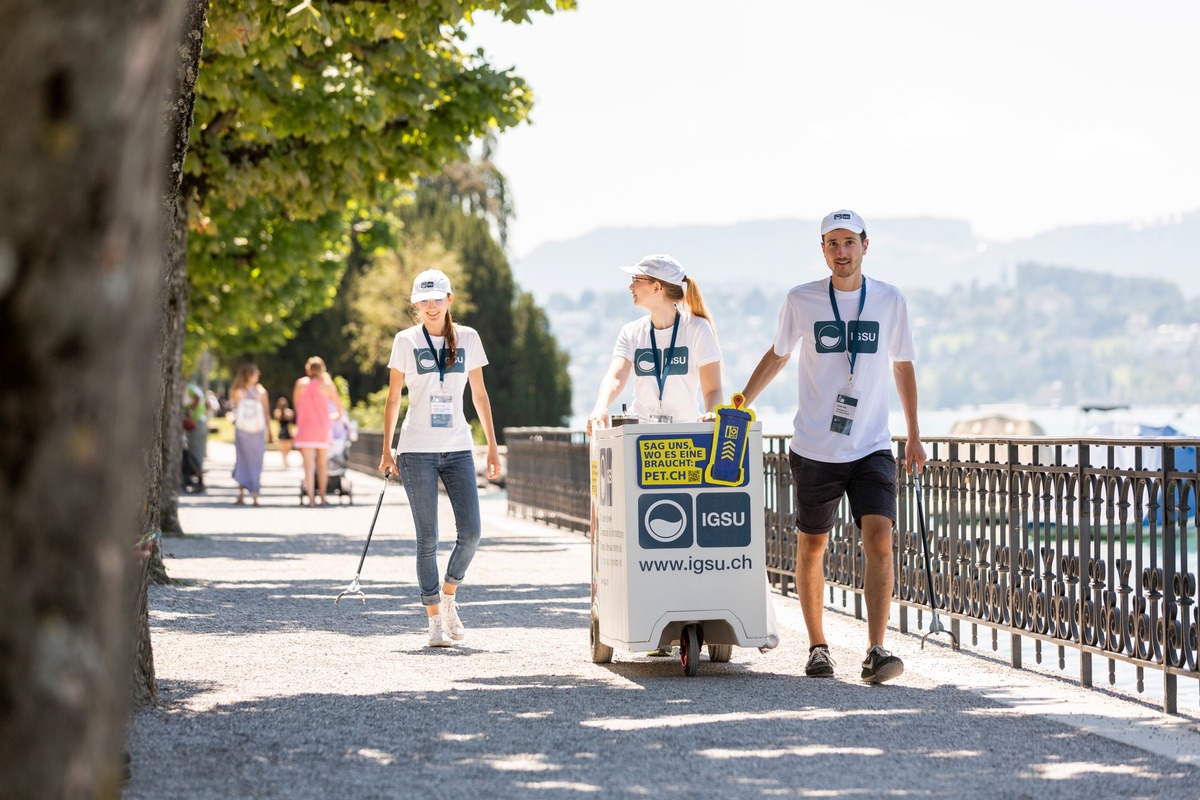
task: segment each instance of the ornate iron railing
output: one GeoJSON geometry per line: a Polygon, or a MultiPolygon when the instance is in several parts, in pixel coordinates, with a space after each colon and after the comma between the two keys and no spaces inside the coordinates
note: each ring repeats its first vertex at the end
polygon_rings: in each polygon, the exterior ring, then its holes
{"type": "Polygon", "coordinates": [[[585,432],[559,428],[530,428],[505,428],[504,433],[508,449],[507,493],[509,513],[577,531],[590,532],[590,476],[588,439],[585,432]]]}
{"type": "MultiPolygon", "coordinates": [[[[1059,668],[1064,669],[1066,647],[1079,651],[1079,683],[1093,686],[1093,659],[1104,658],[1111,683],[1118,661],[1135,666],[1139,692],[1145,668],[1163,673],[1163,710],[1177,711],[1177,677],[1199,678],[1200,598],[1197,594],[1197,439],[1153,439],[938,437],[925,442],[929,458],[923,482],[936,607],[957,637],[966,622],[976,643],[980,626],[992,629],[992,649],[1000,648],[1000,633],[1007,633],[1010,664],[1021,668],[1023,638],[1032,638],[1039,661],[1044,644],[1057,647],[1059,668]]],[[[586,434],[564,429],[509,429],[509,511],[576,530],[589,530],[589,470],[586,434]]],[[[786,436],[767,436],[763,444],[767,570],[772,583],[785,595],[794,584],[796,540],[793,494],[786,436]]],[[[909,610],[929,608],[913,482],[901,468],[894,559],[901,631],[909,628],[909,610]]],[[[855,614],[862,617],[863,549],[844,502],[826,552],[825,573],[831,600],[853,601],[855,614]]],[[[904,438],[895,439],[896,452],[903,453],[904,438]]]]}

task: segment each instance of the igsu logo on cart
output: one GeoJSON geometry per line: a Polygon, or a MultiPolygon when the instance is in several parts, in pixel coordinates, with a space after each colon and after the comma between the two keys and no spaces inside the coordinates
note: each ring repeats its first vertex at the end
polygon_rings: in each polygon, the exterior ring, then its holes
{"type": "Polygon", "coordinates": [[[688,548],[693,545],[692,500],[691,495],[682,493],[662,494],[644,493],[638,497],[639,543],[643,549],[688,548]]]}
{"type": "Polygon", "coordinates": [[[696,496],[697,544],[701,547],[747,547],[751,540],[751,507],[749,494],[741,492],[711,492],[696,496]]]}

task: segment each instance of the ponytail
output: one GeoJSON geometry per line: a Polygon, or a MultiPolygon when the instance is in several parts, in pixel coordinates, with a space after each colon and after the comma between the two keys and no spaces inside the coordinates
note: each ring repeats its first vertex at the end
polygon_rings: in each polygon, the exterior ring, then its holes
{"type": "Polygon", "coordinates": [[[667,298],[673,302],[683,302],[686,309],[692,316],[703,318],[709,322],[715,338],[716,334],[715,323],[704,301],[701,293],[693,278],[689,277],[685,281],[686,289],[673,284],[660,281],[667,298]]]}
{"type": "Polygon", "coordinates": [[[448,369],[456,363],[457,359],[457,333],[454,326],[450,310],[447,307],[446,315],[445,347],[447,351],[447,357],[446,368],[448,369]]]}

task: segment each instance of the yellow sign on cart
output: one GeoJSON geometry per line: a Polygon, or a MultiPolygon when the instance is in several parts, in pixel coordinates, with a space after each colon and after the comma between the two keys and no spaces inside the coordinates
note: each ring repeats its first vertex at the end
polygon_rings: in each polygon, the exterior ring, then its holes
{"type": "Polygon", "coordinates": [[[643,437],[638,440],[639,465],[639,483],[644,486],[699,486],[704,482],[703,465],[708,459],[708,448],[691,437],[675,438],[659,438],[643,437]]]}

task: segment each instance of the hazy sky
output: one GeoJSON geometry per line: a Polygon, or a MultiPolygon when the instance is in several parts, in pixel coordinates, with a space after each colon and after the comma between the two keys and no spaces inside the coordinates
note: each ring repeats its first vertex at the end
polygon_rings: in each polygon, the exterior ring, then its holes
{"type": "Polygon", "coordinates": [[[498,66],[512,66],[531,83],[538,101],[531,123],[501,135],[497,161],[510,180],[517,209],[510,246],[518,257],[546,241],[570,238],[600,227],[711,224],[784,217],[817,218],[836,207],[851,206],[867,218],[932,215],[969,221],[982,238],[1005,241],[1065,225],[1095,222],[1160,222],[1200,208],[1200,91],[1200,3],[1195,0],[1005,0],[829,0],[580,0],[580,10],[536,19],[532,25],[512,26],[481,18],[472,37],[498,66]]]}

